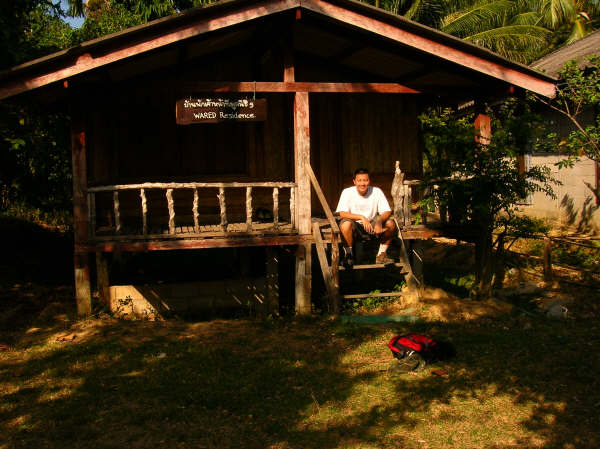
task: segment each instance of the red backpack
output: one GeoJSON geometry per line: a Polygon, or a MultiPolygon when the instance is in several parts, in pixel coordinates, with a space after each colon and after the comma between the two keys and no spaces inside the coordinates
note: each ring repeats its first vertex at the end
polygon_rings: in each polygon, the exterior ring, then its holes
{"type": "Polygon", "coordinates": [[[426,363],[452,356],[454,353],[452,346],[446,343],[439,342],[427,336],[418,334],[408,334],[394,337],[389,341],[388,346],[394,356],[400,363],[400,367],[402,371],[417,371],[425,367],[426,363]]]}

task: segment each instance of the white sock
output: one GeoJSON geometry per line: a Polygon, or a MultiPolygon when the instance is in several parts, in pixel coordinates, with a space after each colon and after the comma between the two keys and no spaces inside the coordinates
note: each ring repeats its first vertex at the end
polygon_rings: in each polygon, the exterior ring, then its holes
{"type": "Polygon", "coordinates": [[[387,249],[388,249],[389,245],[384,244],[380,244],[378,253],[376,254],[379,255],[385,253],[386,253],[387,249]]]}

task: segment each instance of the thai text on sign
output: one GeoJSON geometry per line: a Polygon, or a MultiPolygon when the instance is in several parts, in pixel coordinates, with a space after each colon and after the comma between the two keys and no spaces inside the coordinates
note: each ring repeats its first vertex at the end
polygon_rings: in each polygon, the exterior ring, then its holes
{"type": "Polygon", "coordinates": [[[233,121],[242,122],[265,121],[267,116],[267,99],[233,99],[189,98],[177,101],[176,106],[176,123],[182,125],[198,123],[213,123],[233,121]]]}

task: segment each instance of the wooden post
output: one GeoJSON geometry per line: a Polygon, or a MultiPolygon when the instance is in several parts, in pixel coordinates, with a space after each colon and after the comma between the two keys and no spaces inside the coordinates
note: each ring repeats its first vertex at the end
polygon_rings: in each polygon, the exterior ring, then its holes
{"type": "MultiPolygon", "coordinates": [[[[73,198],[74,208],[73,217],[74,239],[76,244],[87,243],[88,239],[89,225],[88,221],[87,184],[86,141],[84,126],[83,111],[74,108],[72,111],[71,132],[73,179],[73,198]]],[[[89,253],[74,253],[74,260],[75,296],[78,316],[91,315],[91,295],[89,265],[89,253]]]]}
{"type": "Polygon", "coordinates": [[[226,206],[225,189],[222,187],[220,187],[218,196],[220,208],[220,214],[221,220],[220,225],[222,232],[227,232],[227,228],[228,224],[226,212],[226,206]]]}
{"type": "Polygon", "coordinates": [[[120,234],[121,230],[120,213],[120,208],[119,195],[118,191],[114,191],[113,194],[113,204],[115,223],[115,228],[116,234],[120,234]]]}
{"type": "MultiPolygon", "coordinates": [[[[311,200],[310,181],[305,168],[310,162],[310,136],[309,113],[309,97],[308,92],[296,92],[294,102],[294,143],[296,194],[296,224],[299,234],[311,234],[311,200]]],[[[299,245],[296,258],[296,283],[295,306],[297,314],[311,314],[311,244],[299,245]]]]}
{"type": "Polygon", "coordinates": [[[274,230],[277,230],[279,226],[279,189],[277,188],[273,188],[273,225],[274,230]]]}
{"type": "Polygon", "coordinates": [[[412,216],[411,218],[412,210],[412,189],[411,185],[405,185],[405,190],[404,209],[405,207],[404,214],[405,226],[410,227],[412,224],[412,216]]]}
{"type": "Polygon", "coordinates": [[[267,293],[266,298],[268,315],[279,316],[279,289],[278,266],[278,252],[277,247],[269,246],[266,249],[266,266],[267,288],[267,293]]]}
{"type": "Polygon", "coordinates": [[[290,208],[290,217],[291,225],[293,230],[296,230],[296,205],[295,207],[296,201],[296,190],[293,186],[290,189],[290,202],[289,200],[290,208]]]}
{"type": "Polygon", "coordinates": [[[553,277],[553,273],[551,259],[551,241],[549,237],[546,237],[545,240],[544,252],[543,261],[543,265],[544,281],[551,281],[553,277]]]}
{"type": "Polygon", "coordinates": [[[108,262],[106,253],[102,252],[96,252],[97,285],[100,301],[104,303],[108,307],[110,306],[109,283],[109,277],[108,262]]]}
{"type": "Polygon", "coordinates": [[[167,203],[168,207],[169,219],[168,223],[169,227],[169,234],[175,234],[175,213],[173,195],[173,189],[167,189],[166,192],[167,203]]]}
{"type": "Polygon", "coordinates": [[[295,181],[297,185],[296,196],[296,212],[297,218],[296,222],[300,234],[311,234],[311,203],[310,180],[305,168],[310,162],[310,141],[309,118],[309,98],[307,92],[297,92],[295,97],[294,106],[294,139],[295,161],[295,181]]]}
{"type": "Polygon", "coordinates": [[[246,187],[246,220],[247,232],[251,232],[252,230],[252,216],[253,212],[252,205],[252,187],[246,187]]]}
{"type": "Polygon", "coordinates": [[[194,230],[197,234],[198,233],[200,232],[199,219],[198,208],[199,200],[198,189],[194,187],[193,192],[193,212],[194,226],[194,230]]]}
{"type": "Polygon", "coordinates": [[[404,174],[401,170],[399,165],[399,161],[395,161],[395,172],[392,184],[391,193],[393,201],[393,207],[394,209],[393,214],[398,224],[403,227],[404,225],[404,174]]]}
{"type": "Polygon", "coordinates": [[[296,294],[295,299],[295,310],[298,315],[307,315],[311,313],[311,287],[312,283],[311,272],[311,244],[301,244],[297,246],[296,257],[296,266],[295,289],[296,294]]]}
{"type": "Polygon", "coordinates": [[[147,235],[148,230],[147,229],[147,200],[145,194],[145,189],[141,188],[140,191],[141,202],[142,212],[143,235],[147,235]]]}

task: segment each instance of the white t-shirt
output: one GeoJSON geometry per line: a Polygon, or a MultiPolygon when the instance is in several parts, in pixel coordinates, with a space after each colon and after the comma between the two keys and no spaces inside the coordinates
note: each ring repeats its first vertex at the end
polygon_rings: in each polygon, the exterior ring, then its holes
{"type": "Polygon", "coordinates": [[[377,187],[369,186],[365,196],[361,196],[354,185],[343,190],[338,203],[336,213],[345,212],[362,215],[366,217],[369,221],[373,220],[376,216],[385,212],[392,211],[385,196],[381,189],[377,187]]]}

